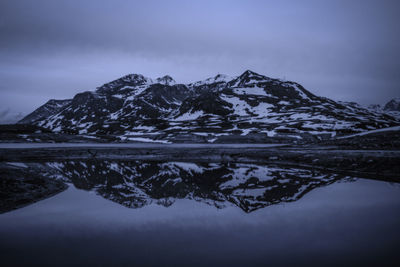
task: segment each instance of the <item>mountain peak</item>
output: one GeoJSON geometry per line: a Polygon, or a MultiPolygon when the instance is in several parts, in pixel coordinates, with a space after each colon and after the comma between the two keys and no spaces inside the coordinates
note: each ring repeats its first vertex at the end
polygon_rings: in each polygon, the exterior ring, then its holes
{"type": "Polygon", "coordinates": [[[207,79],[195,82],[196,83],[188,84],[191,86],[199,86],[208,84],[221,83],[226,83],[234,79],[235,78],[224,74],[217,74],[216,76],[208,78],[207,79]]]}
{"type": "Polygon", "coordinates": [[[139,84],[148,84],[153,82],[151,78],[145,77],[144,75],[140,74],[129,74],[124,76],[117,80],[121,80],[125,82],[133,82],[139,84]]]}
{"type": "Polygon", "coordinates": [[[238,77],[234,80],[229,83],[234,86],[241,86],[251,84],[265,80],[269,80],[271,79],[267,77],[259,74],[250,70],[247,70],[244,72],[238,77]]]}
{"type": "Polygon", "coordinates": [[[209,78],[206,80],[212,83],[224,82],[228,82],[232,80],[233,79],[234,79],[233,77],[223,74],[218,74],[214,77],[209,78]]]}
{"type": "Polygon", "coordinates": [[[176,83],[176,82],[171,76],[167,75],[164,76],[156,79],[156,82],[161,84],[168,85],[175,85],[176,83]]]}
{"type": "Polygon", "coordinates": [[[218,74],[213,78],[216,80],[221,80],[232,79],[232,77],[225,74],[218,74]]]}
{"type": "Polygon", "coordinates": [[[400,111],[400,98],[395,98],[391,100],[384,106],[384,110],[389,111],[400,111]]]}
{"type": "Polygon", "coordinates": [[[250,70],[246,70],[241,76],[250,76],[248,75],[254,76],[252,75],[257,76],[263,76],[259,74],[250,70]]]}
{"type": "Polygon", "coordinates": [[[101,93],[112,92],[116,91],[120,88],[124,86],[139,86],[148,85],[153,83],[153,80],[141,74],[129,74],[122,77],[105,84],[100,87],[97,88],[97,92],[101,93]]]}

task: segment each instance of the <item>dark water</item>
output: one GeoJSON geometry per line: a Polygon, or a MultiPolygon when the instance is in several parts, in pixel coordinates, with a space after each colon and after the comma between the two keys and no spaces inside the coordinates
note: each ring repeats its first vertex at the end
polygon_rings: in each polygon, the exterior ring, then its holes
{"type": "Polygon", "coordinates": [[[355,178],[309,170],[252,164],[168,162],[106,161],[87,160],[50,162],[39,166],[43,174],[63,179],[71,185],[67,191],[24,208],[0,215],[0,257],[3,264],[8,265],[28,264],[33,265],[89,265],[221,266],[284,266],[303,265],[307,266],[368,265],[380,266],[399,263],[398,250],[400,243],[400,185],[355,178]]]}

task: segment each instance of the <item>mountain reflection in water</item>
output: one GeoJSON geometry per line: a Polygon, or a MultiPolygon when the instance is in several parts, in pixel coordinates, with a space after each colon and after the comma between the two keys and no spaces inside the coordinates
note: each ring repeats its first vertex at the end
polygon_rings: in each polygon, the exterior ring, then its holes
{"type": "Polygon", "coordinates": [[[294,168],[283,168],[278,166],[242,163],[202,163],[178,162],[111,161],[86,160],[88,161],[59,161],[46,163],[46,167],[50,167],[52,171],[61,174],[68,182],[72,182],[76,188],[93,191],[105,198],[130,208],[140,208],[152,203],[156,203],[167,207],[173,204],[176,199],[190,199],[206,203],[222,209],[228,205],[234,205],[246,212],[251,212],[270,205],[285,202],[296,201],[316,187],[324,186],[345,178],[341,175],[324,173],[320,171],[294,168]]]}

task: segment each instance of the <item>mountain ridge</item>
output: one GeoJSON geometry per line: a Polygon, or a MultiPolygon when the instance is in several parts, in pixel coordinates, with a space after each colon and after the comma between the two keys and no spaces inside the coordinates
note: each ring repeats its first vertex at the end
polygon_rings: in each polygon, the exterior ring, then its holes
{"type": "MultiPolygon", "coordinates": [[[[240,75],[235,77],[219,74],[204,80],[186,84],[177,84],[172,77],[167,75],[154,80],[139,74],[129,74],[98,87],[93,91],[82,92],[76,95],[60,109],[53,109],[53,112],[34,116],[30,114],[19,122],[31,123],[58,132],[95,135],[115,135],[119,140],[137,141],[141,140],[175,142],[221,142],[243,140],[244,136],[252,142],[266,142],[273,138],[285,138],[293,141],[314,138],[326,138],[399,125],[399,120],[386,114],[366,109],[354,103],[337,102],[327,98],[317,96],[295,82],[272,78],[247,70],[240,75]]],[[[43,106],[33,112],[40,113],[40,109],[48,111],[43,106]]]]}

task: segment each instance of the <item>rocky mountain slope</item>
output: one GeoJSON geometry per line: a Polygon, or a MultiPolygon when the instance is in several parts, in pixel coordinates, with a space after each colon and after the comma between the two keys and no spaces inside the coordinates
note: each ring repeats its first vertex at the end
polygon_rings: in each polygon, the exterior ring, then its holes
{"type": "Polygon", "coordinates": [[[55,105],[50,101],[19,122],[29,123],[62,133],[99,136],[115,136],[116,140],[174,142],[266,142],[284,140],[305,140],[326,138],[399,125],[399,120],[387,114],[366,109],[354,103],[336,102],[327,98],[316,96],[297,83],[270,78],[248,70],[236,78],[220,74],[208,79],[188,84],[177,84],[170,75],[153,80],[138,74],[130,74],[99,87],[94,91],[89,91],[78,94],[71,100],[62,100],[55,105]]]}
{"type": "Polygon", "coordinates": [[[60,111],[65,107],[71,103],[71,100],[67,99],[68,100],[59,100],[51,99],[43,105],[41,106],[37,109],[23,118],[23,119],[18,122],[22,124],[27,124],[43,119],[45,119],[50,116],[60,111]]]}

